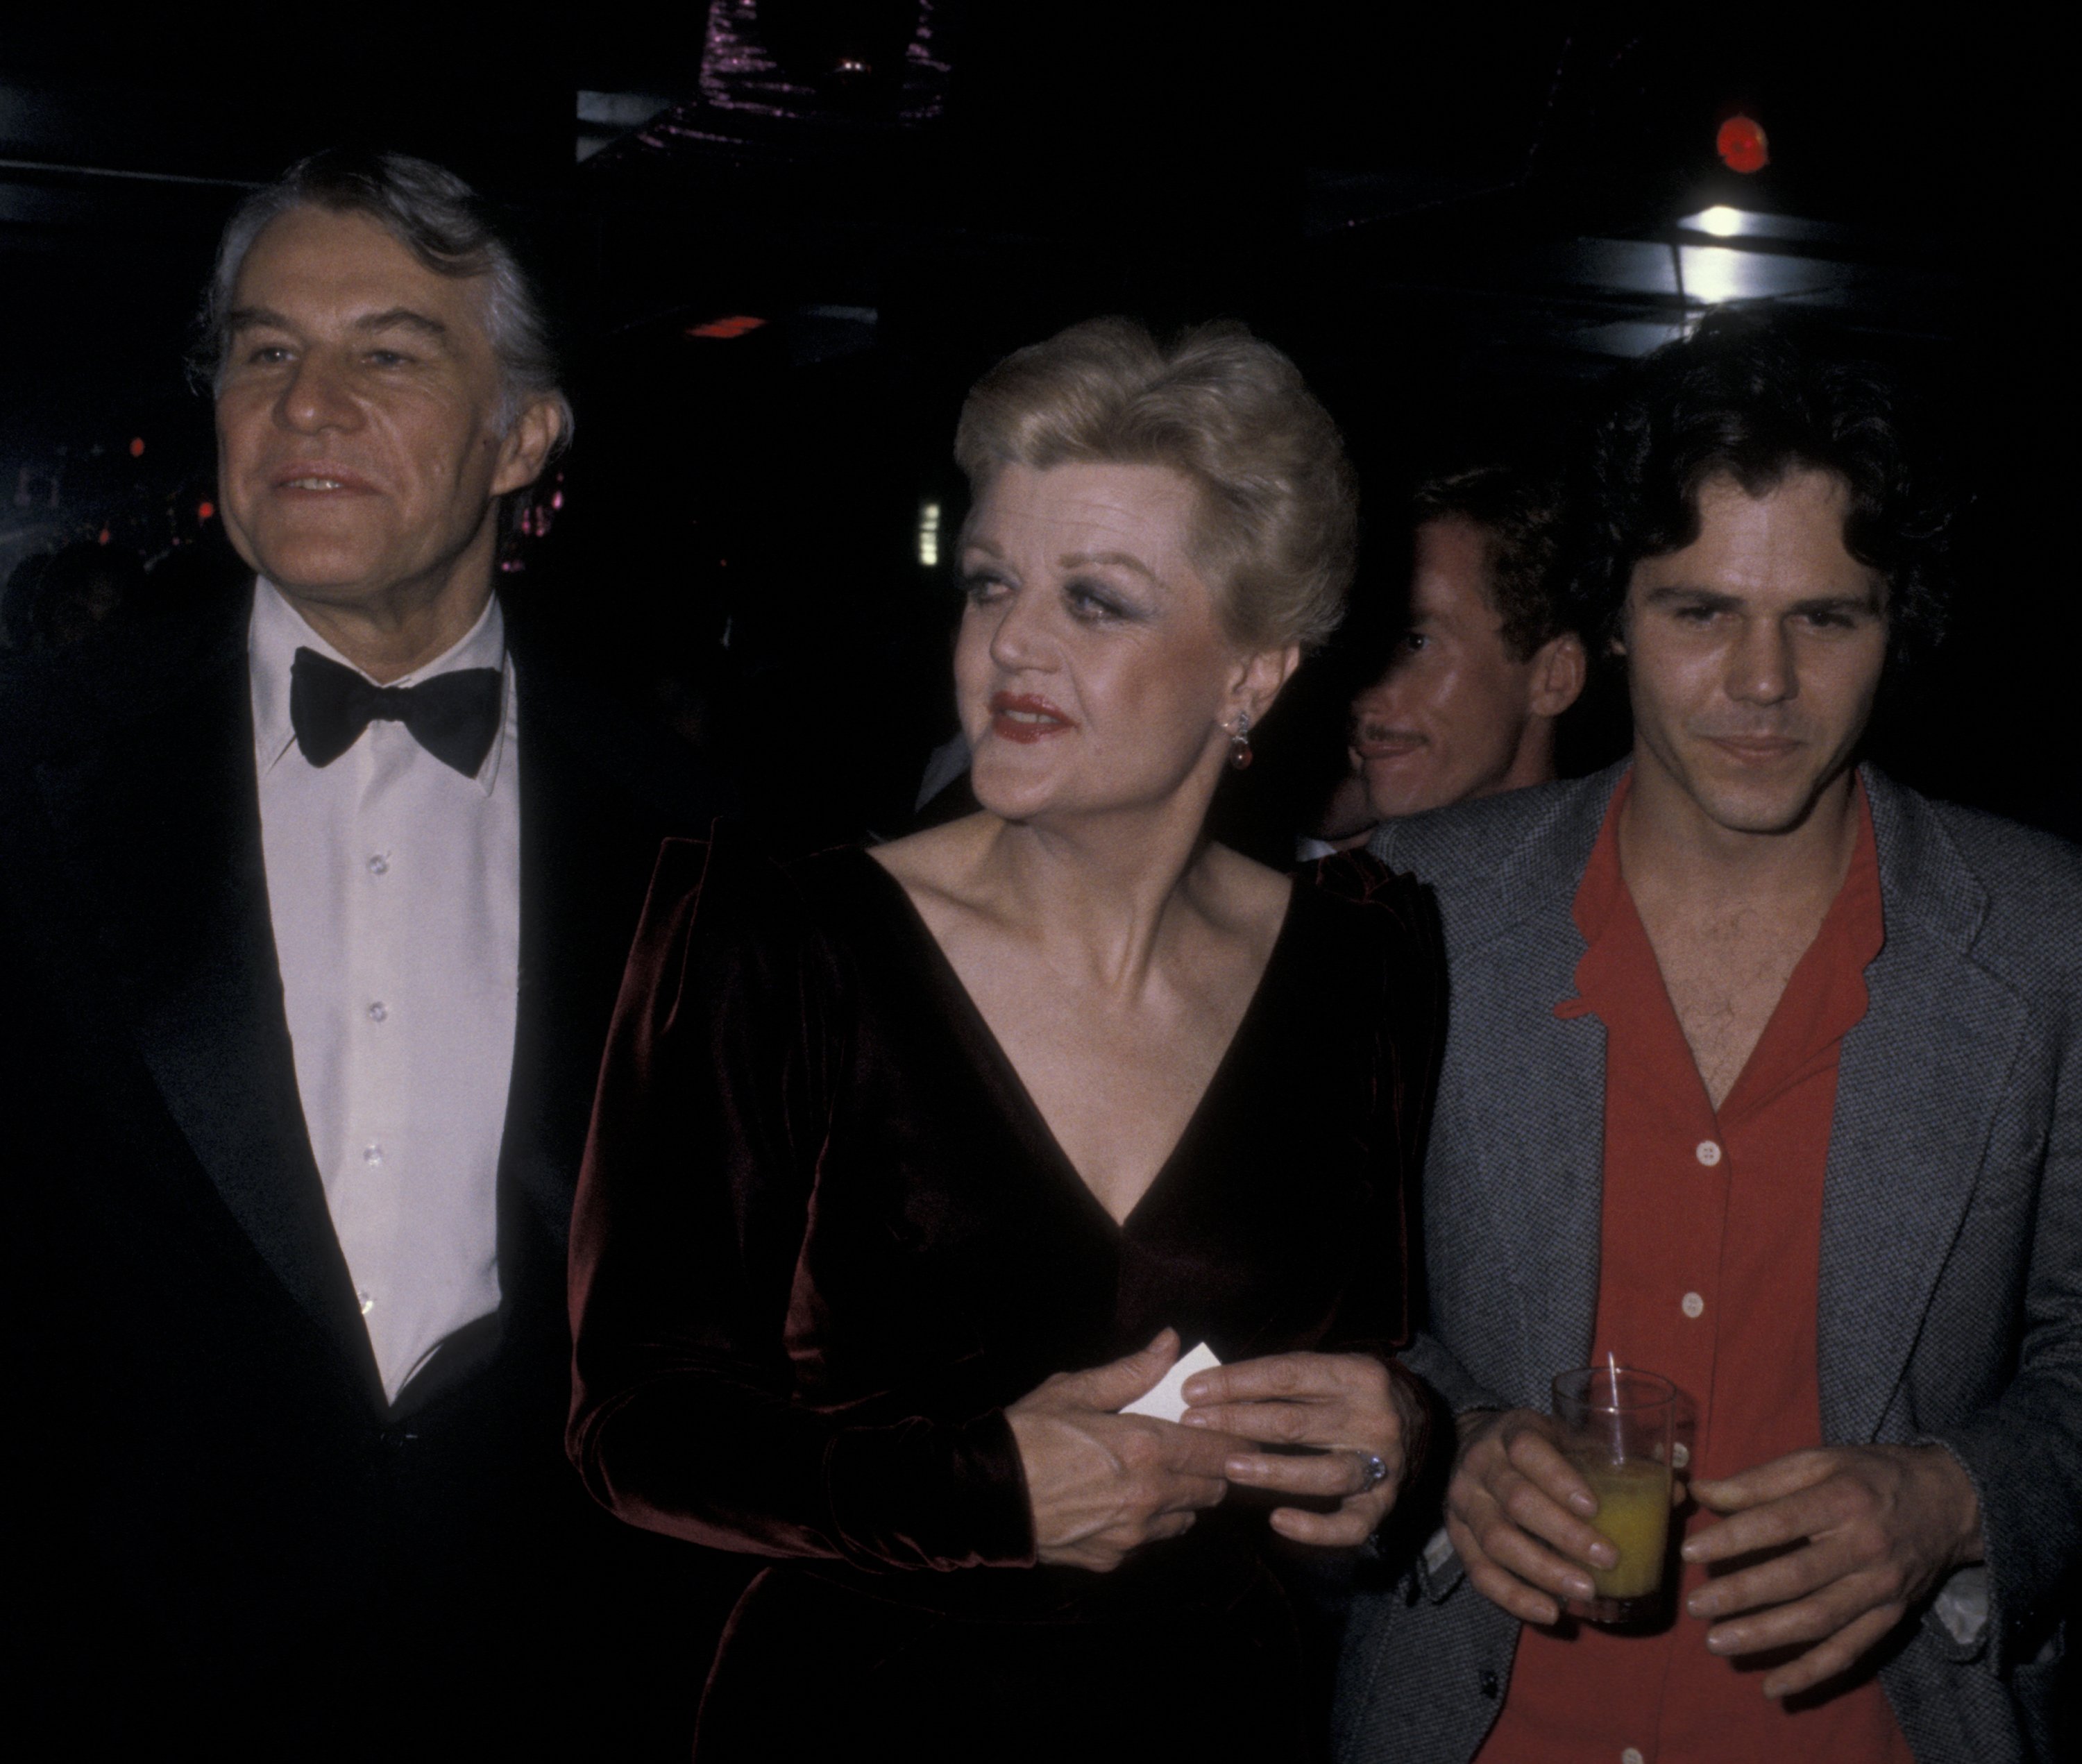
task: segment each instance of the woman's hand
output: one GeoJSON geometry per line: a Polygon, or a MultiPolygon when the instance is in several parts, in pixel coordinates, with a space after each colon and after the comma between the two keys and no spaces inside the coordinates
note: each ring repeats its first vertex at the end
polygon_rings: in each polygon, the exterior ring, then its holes
{"type": "Polygon", "coordinates": [[[1185,1384],[1185,1428],[1217,1429],[1264,1444],[1323,1448],[1323,1455],[1288,1456],[1245,1450],[1229,1455],[1221,1469],[1228,1481],[1289,1494],[1337,1498],[1340,1505],[1330,1514],[1279,1506],[1270,1516],[1273,1528],[1296,1542],[1347,1548],[1364,1542],[1391,1509],[1408,1473],[1406,1442],[1419,1435],[1423,1422],[1414,1398],[1399,1387],[1380,1362],[1366,1355],[1298,1352],[1243,1361],[1197,1374],[1185,1384]]]}
{"type": "Polygon", "coordinates": [[[1039,1561],[1106,1572],[1144,1543],[1181,1535],[1191,1526],[1199,1509],[1218,1505],[1226,1493],[1223,1464],[1248,1443],[1221,1434],[1115,1412],[1153,1389],[1178,1358],[1181,1344],[1174,1332],[1166,1328],[1147,1349],[1115,1362],[1080,1373],[1057,1374],[1006,1411],[1026,1474],[1039,1561]]]}

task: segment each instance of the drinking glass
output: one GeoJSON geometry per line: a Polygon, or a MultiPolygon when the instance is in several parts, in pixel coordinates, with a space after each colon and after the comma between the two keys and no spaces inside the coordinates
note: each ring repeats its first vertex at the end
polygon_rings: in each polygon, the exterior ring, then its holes
{"type": "Polygon", "coordinates": [[[1596,1595],[1585,1615],[1599,1624],[1630,1626],[1653,1620],[1662,1613],[1671,1505],[1672,1442],[1676,1392],[1670,1381],[1650,1372],[1609,1364],[1562,1372],[1553,1379],[1553,1414],[1561,1428],[1562,1450],[1591,1488],[1599,1510],[1590,1522],[1620,1552],[1614,1567],[1591,1571],[1596,1595]]]}

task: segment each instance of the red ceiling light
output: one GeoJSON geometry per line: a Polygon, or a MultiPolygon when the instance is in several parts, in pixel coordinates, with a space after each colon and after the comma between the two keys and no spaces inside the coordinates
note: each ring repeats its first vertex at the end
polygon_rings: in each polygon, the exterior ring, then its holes
{"type": "Polygon", "coordinates": [[[129,444],[129,452],[134,459],[141,456],[146,447],[142,437],[133,437],[129,444]]]}
{"type": "Polygon", "coordinates": [[[214,516],[216,511],[213,502],[204,499],[197,504],[196,516],[199,522],[207,522],[214,516]]]}
{"type": "Polygon", "coordinates": [[[1764,168],[1769,162],[1768,139],[1762,126],[1750,116],[1739,113],[1722,122],[1716,137],[1716,149],[1721,159],[1731,170],[1740,174],[1753,174],[1764,168]]]}
{"type": "Polygon", "coordinates": [[[767,322],[762,318],[747,315],[735,315],[719,318],[699,325],[688,327],[685,334],[690,338],[716,339],[734,339],[764,326],[767,322]]]}

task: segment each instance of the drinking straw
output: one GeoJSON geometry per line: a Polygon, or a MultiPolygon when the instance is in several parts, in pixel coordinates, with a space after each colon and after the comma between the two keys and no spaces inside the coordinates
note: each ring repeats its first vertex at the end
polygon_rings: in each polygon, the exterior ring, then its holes
{"type": "Polygon", "coordinates": [[[1624,1427],[1616,1356],[1613,1350],[1608,1349],[1608,1378],[1612,1397],[1612,1459],[1614,1463],[1624,1462],[1625,1457],[1624,1427]]]}

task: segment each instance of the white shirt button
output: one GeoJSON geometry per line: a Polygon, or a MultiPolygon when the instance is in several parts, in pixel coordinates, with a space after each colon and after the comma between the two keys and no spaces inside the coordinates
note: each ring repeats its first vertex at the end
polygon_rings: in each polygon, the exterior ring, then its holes
{"type": "Polygon", "coordinates": [[[372,1166],[381,1164],[384,1160],[385,1155],[383,1148],[380,1143],[372,1142],[366,1146],[362,1155],[365,1164],[372,1166]]]}
{"type": "Polygon", "coordinates": [[[1723,1156],[1722,1147],[1717,1142],[1709,1139],[1700,1142],[1696,1148],[1696,1156],[1700,1164],[1709,1168],[1717,1165],[1723,1156]]]}
{"type": "Polygon", "coordinates": [[[1638,1749],[1630,1746],[1623,1749],[1621,1757],[1621,1764],[1645,1764],[1644,1755],[1638,1749]]]}
{"type": "Polygon", "coordinates": [[[1671,1458],[1672,1467],[1679,1471],[1688,1467],[1691,1455],[1688,1446],[1682,1442],[1673,1442],[1671,1458]]]}
{"type": "Polygon", "coordinates": [[[374,1301],[370,1293],[365,1289],[357,1290],[356,1295],[361,1314],[365,1316],[372,1311],[374,1301]]]}
{"type": "Polygon", "coordinates": [[[1684,1294],[1680,1302],[1680,1307],[1686,1317],[1695,1320],[1701,1316],[1705,1308],[1705,1301],[1699,1293],[1693,1291],[1684,1294]]]}
{"type": "Polygon", "coordinates": [[[373,1022],[381,1023],[386,1021],[389,1013],[386,1004],[381,1001],[372,1002],[368,1008],[368,1016],[373,1022]]]}
{"type": "Polygon", "coordinates": [[[367,869],[373,876],[381,877],[386,874],[390,865],[386,853],[371,855],[367,861],[367,869]]]}

